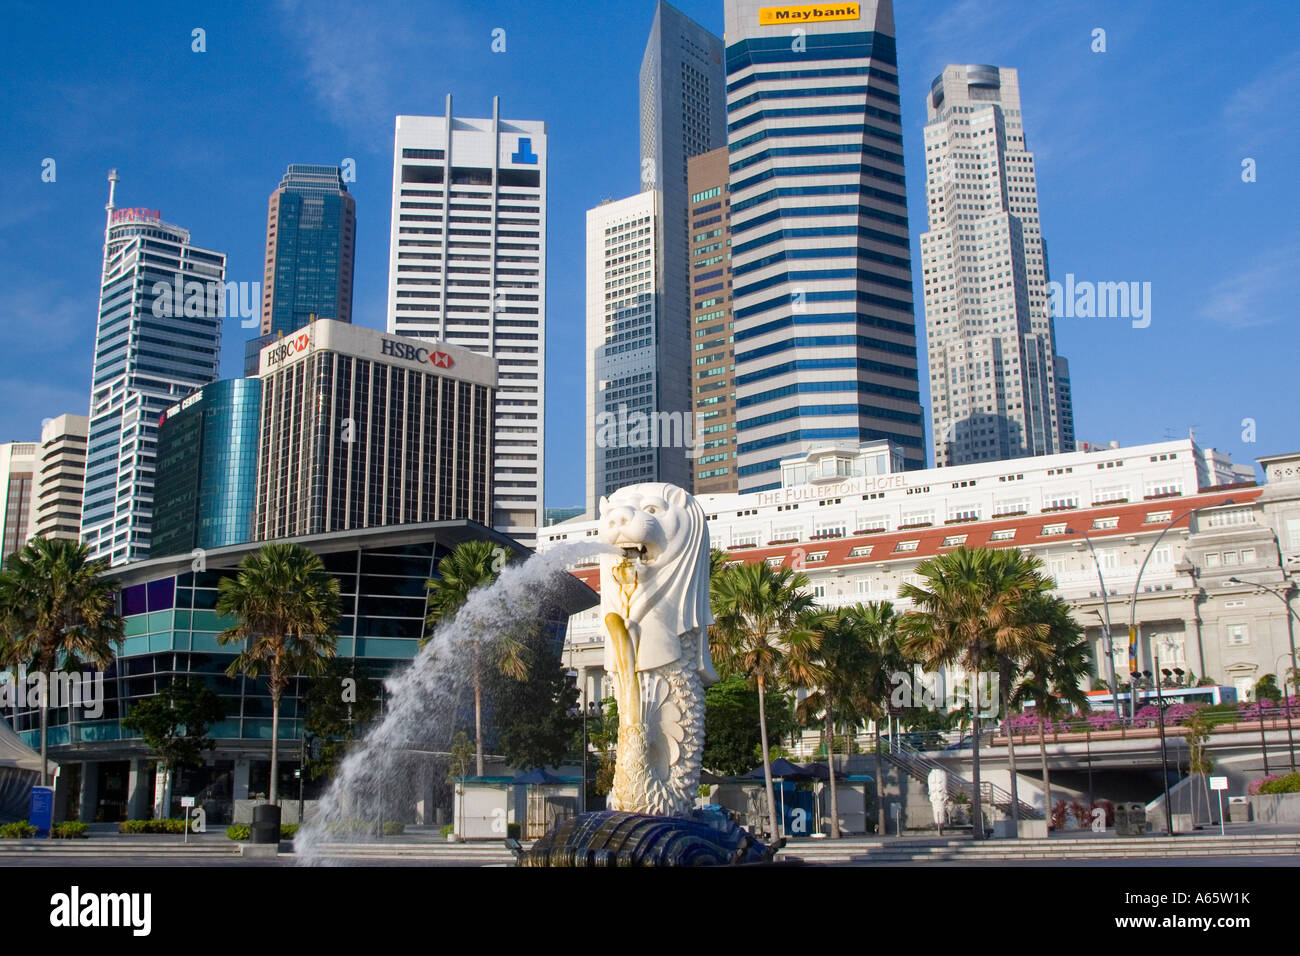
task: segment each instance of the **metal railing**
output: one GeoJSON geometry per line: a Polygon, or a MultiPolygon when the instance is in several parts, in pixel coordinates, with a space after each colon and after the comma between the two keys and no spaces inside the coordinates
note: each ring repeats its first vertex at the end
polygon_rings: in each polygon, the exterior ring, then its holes
{"type": "MultiPolygon", "coordinates": [[[[950,790],[962,793],[973,803],[975,791],[973,783],[901,740],[883,737],[879,745],[882,756],[920,781],[928,784],[929,774],[937,768],[946,774],[950,790]]],[[[1012,802],[1011,794],[1002,788],[988,781],[981,781],[981,799],[984,805],[994,807],[1010,818],[1012,802]]],[[[1019,819],[1034,820],[1045,819],[1043,811],[1020,800],[1016,800],[1019,819]]]]}

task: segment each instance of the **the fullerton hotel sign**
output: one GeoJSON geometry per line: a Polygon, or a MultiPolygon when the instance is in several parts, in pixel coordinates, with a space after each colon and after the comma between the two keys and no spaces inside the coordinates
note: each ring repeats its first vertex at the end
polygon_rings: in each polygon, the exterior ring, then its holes
{"type": "Polygon", "coordinates": [[[831,482],[784,487],[777,490],[755,493],[757,506],[778,505],[806,501],[814,501],[905,488],[907,484],[906,476],[900,473],[855,477],[838,482],[831,482]]]}

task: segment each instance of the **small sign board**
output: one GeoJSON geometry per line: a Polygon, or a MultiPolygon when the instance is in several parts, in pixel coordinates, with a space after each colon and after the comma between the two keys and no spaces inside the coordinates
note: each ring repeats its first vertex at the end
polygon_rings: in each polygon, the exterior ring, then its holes
{"type": "Polygon", "coordinates": [[[1208,779],[1211,791],[1226,791],[1228,788],[1228,778],[1225,776],[1212,776],[1208,779]]]}
{"type": "Polygon", "coordinates": [[[29,824],[37,828],[37,837],[44,838],[49,838],[53,820],[54,796],[54,787],[32,786],[30,796],[29,824]]]}
{"type": "Polygon", "coordinates": [[[195,807],[196,803],[196,798],[192,796],[184,796],[180,798],[180,803],[181,807],[186,809],[195,807]]]}

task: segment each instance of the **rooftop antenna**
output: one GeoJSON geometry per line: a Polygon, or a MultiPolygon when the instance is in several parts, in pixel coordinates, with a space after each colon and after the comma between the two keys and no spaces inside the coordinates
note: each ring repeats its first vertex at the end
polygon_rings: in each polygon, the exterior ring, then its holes
{"type": "Polygon", "coordinates": [[[115,208],[115,191],[119,179],[116,167],[109,171],[107,178],[110,186],[109,198],[106,207],[106,225],[103,261],[101,273],[101,286],[106,279],[109,260],[110,232],[115,208]]]}
{"type": "Polygon", "coordinates": [[[111,214],[115,209],[115,194],[116,186],[119,181],[117,170],[114,168],[109,171],[107,179],[110,185],[110,194],[106,208],[111,220],[111,214]]]}

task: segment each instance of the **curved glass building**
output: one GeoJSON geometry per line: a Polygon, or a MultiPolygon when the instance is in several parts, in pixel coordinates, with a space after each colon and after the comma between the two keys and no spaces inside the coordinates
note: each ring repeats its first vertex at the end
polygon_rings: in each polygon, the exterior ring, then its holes
{"type": "Polygon", "coordinates": [[[156,557],[186,553],[195,548],[208,549],[247,542],[252,539],[252,520],[256,497],[262,382],[258,377],[222,380],[206,386],[164,412],[159,420],[154,501],[154,520],[149,553],[156,557]]]}

